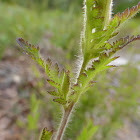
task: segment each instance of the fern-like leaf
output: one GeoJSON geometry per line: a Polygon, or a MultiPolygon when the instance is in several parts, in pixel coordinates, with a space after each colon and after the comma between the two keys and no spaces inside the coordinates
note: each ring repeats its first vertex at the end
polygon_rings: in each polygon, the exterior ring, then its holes
{"type": "Polygon", "coordinates": [[[130,37],[128,36],[124,38],[122,38],[114,42],[112,43],[114,44],[106,43],[104,46],[107,51],[108,51],[107,53],[103,52],[99,54],[99,58],[93,61],[92,66],[86,70],[85,71],[85,72],[80,74],[79,78],[78,79],[80,85],[81,83],[81,92],[84,92],[90,88],[92,79],[100,72],[107,69],[113,67],[117,67],[114,65],[107,65],[111,62],[117,59],[118,57],[119,59],[119,56],[115,57],[112,57],[117,51],[123,48],[129,44],[130,43],[137,40],[140,40],[140,35],[139,35],[135,37],[134,36],[130,37]]]}
{"type": "Polygon", "coordinates": [[[51,140],[53,133],[52,131],[47,130],[47,128],[44,128],[41,135],[40,140],[51,140]]]}
{"type": "Polygon", "coordinates": [[[18,38],[17,41],[19,45],[20,45],[24,52],[30,56],[31,56],[31,58],[39,64],[45,69],[46,73],[49,78],[48,80],[47,80],[49,84],[56,88],[58,92],[47,92],[50,94],[54,96],[57,96],[62,98],[60,99],[56,99],[53,101],[60,102],[60,104],[62,99],[62,104],[65,104],[66,102],[66,98],[70,88],[70,80],[69,71],[67,72],[63,69],[60,74],[60,69],[57,63],[55,63],[54,66],[50,58],[48,58],[45,62],[41,57],[39,51],[40,50],[39,47],[35,47],[35,46],[30,44],[22,39],[23,38],[18,38]]]}
{"type": "Polygon", "coordinates": [[[84,19],[85,18],[84,24],[85,24],[84,26],[85,28],[83,32],[84,32],[83,34],[83,38],[86,38],[86,40],[83,39],[83,43],[82,47],[83,49],[83,53],[87,52],[85,51],[87,50],[92,46],[91,41],[95,42],[92,39],[98,38],[99,39],[101,35],[102,35],[104,31],[103,31],[107,25],[110,20],[111,16],[111,10],[112,0],[103,0],[105,1],[99,0],[86,0],[84,8],[85,15],[84,19]]]}
{"type": "Polygon", "coordinates": [[[53,101],[58,103],[62,105],[64,105],[68,102],[67,101],[61,98],[56,98],[54,99],[53,100],[53,101]]]}
{"type": "MultiPolygon", "coordinates": [[[[108,19],[109,22],[108,23],[104,17],[108,17],[106,14],[105,9],[101,9],[103,2],[105,6],[107,3],[105,5],[104,1],[90,0],[89,1],[87,0],[87,18],[86,27],[87,28],[85,31],[85,37],[87,41],[83,42],[83,51],[85,63],[87,64],[87,59],[90,59],[99,57],[100,53],[105,49],[104,47],[107,41],[118,34],[117,30],[116,29],[123,23],[127,20],[131,18],[137,14],[140,10],[140,2],[135,6],[130,9],[131,10],[127,9],[121,14],[119,13],[112,18],[113,19],[108,19]],[[102,16],[102,23],[99,24],[98,20],[101,19],[102,16]],[[95,25],[96,21],[100,29],[98,29],[95,25]],[[102,27],[100,26],[104,26],[104,28],[102,27]],[[93,17],[96,16],[96,18],[93,17]],[[105,22],[107,23],[105,24],[104,24],[105,22]],[[95,30],[94,31],[94,32],[91,31],[95,30]],[[93,21],[94,19],[94,23],[93,21]],[[91,4],[88,4],[89,3],[91,4]],[[97,4],[94,4],[95,3],[97,4]],[[100,18],[97,18],[98,17],[100,18]]],[[[110,3],[112,2],[108,0],[107,2],[110,3]]]]}
{"type": "Polygon", "coordinates": [[[59,97],[60,96],[58,92],[54,91],[48,91],[48,92],[50,95],[59,97]]]}
{"type": "Polygon", "coordinates": [[[112,27],[114,28],[115,26],[117,28],[118,27],[127,20],[130,19],[137,14],[140,10],[140,3],[139,1],[138,5],[134,6],[129,10],[129,8],[127,8],[124,12],[120,13],[122,14],[118,13],[113,17],[108,26],[109,28],[112,27]]]}
{"type": "Polygon", "coordinates": [[[65,71],[64,79],[62,85],[62,90],[61,91],[63,95],[65,100],[66,100],[68,92],[69,92],[70,86],[70,78],[69,74],[70,74],[68,70],[66,73],[65,71]]]}
{"type": "Polygon", "coordinates": [[[55,81],[48,79],[46,80],[50,83],[49,84],[57,88],[60,88],[60,84],[56,83],[55,82],[55,81]]]}
{"type": "Polygon", "coordinates": [[[40,51],[39,47],[35,47],[35,46],[28,43],[27,40],[25,43],[24,39],[20,38],[17,38],[17,41],[18,43],[26,54],[30,56],[34,61],[38,62],[38,64],[40,64],[44,69],[44,62],[40,56],[39,51],[40,51]]]}

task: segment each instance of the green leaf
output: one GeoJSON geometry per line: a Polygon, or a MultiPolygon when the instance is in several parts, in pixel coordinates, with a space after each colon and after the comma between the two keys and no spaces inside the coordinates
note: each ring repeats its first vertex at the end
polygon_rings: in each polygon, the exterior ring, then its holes
{"type": "Polygon", "coordinates": [[[55,96],[59,96],[59,93],[55,91],[48,91],[49,94],[55,96]]]}
{"type": "Polygon", "coordinates": [[[61,84],[62,83],[65,75],[65,70],[63,68],[59,76],[59,80],[61,84]]]}
{"type": "Polygon", "coordinates": [[[41,135],[40,140],[51,140],[53,133],[52,131],[47,130],[47,128],[44,128],[41,135]]]}
{"type": "MultiPolygon", "coordinates": [[[[116,14],[112,20],[110,20],[110,21],[105,29],[100,28],[101,30],[96,31],[96,32],[91,35],[92,34],[88,34],[88,36],[87,38],[85,34],[86,41],[87,40],[91,41],[89,42],[84,44],[83,46],[84,46],[83,50],[84,54],[84,59],[87,59],[87,55],[89,56],[88,59],[90,59],[94,58],[99,57],[99,55],[104,47],[106,43],[106,41],[107,41],[118,34],[118,32],[116,32],[116,29],[123,23],[128,19],[129,19],[135,15],[140,11],[140,1],[138,5],[134,7],[129,10],[130,9],[126,9],[120,16],[119,12],[117,15],[116,14]],[[92,55],[91,53],[92,51],[92,55]]],[[[86,26],[91,26],[89,25],[94,23],[91,22],[86,24],[88,25],[86,26]]],[[[94,29],[92,28],[93,29],[89,29],[90,31],[90,32],[94,29]]],[[[104,2],[102,1],[101,3],[103,4],[104,2]]],[[[97,3],[99,2],[100,4],[100,0],[97,3]]],[[[104,11],[103,8],[102,11],[104,11]]],[[[105,3],[104,5],[106,5],[105,3]]]]}
{"type": "Polygon", "coordinates": [[[48,79],[46,80],[50,83],[49,84],[57,88],[58,90],[60,88],[60,84],[54,82],[53,80],[48,79]]]}
{"type": "MultiPolygon", "coordinates": [[[[78,83],[81,84],[82,84],[83,87],[85,83],[85,81],[86,77],[87,79],[87,74],[85,73],[81,73],[78,79],[78,83]]],[[[80,86],[81,86],[81,85],[80,84],[80,86]]]]}
{"type": "Polygon", "coordinates": [[[71,88],[72,90],[70,95],[69,93],[68,99],[68,103],[72,101],[76,101],[78,98],[79,93],[80,89],[80,85],[76,84],[74,84],[71,88]]]}
{"type": "Polygon", "coordinates": [[[57,63],[55,63],[54,68],[52,72],[52,74],[54,77],[58,77],[59,73],[59,67],[57,63]]]}
{"type": "Polygon", "coordinates": [[[50,76],[51,67],[52,63],[50,58],[48,58],[45,65],[45,69],[46,73],[50,79],[51,75],[50,76]]]}
{"type": "Polygon", "coordinates": [[[65,100],[66,100],[68,92],[69,92],[70,86],[70,74],[68,70],[66,73],[65,71],[64,79],[62,85],[62,90],[61,91],[63,95],[65,100]]]}
{"type": "Polygon", "coordinates": [[[106,27],[111,18],[112,0],[86,0],[84,8],[85,17],[84,24],[84,29],[82,37],[83,37],[82,41],[83,41],[82,47],[84,55],[86,52],[86,50],[88,50],[98,42],[100,42],[101,38],[105,36],[105,27],[106,27]],[[104,33],[104,36],[101,35],[103,35],[104,33]]]}
{"type": "MultiPolygon", "coordinates": [[[[67,86],[66,82],[70,81],[70,76],[68,79],[68,73],[63,69],[59,75],[59,71],[60,71],[58,64],[56,62],[54,66],[52,66],[52,63],[50,59],[48,57],[46,64],[46,72],[50,79],[50,80],[47,81],[53,86],[57,88],[60,92],[61,95],[62,93],[65,99],[68,91],[65,90],[68,90],[68,87],[69,83],[67,86]],[[65,85],[65,89],[64,87],[65,85]]],[[[61,96],[62,98],[62,95],[61,96]]]]}
{"type": "MultiPolygon", "coordinates": [[[[108,64],[113,61],[117,59],[118,57],[119,59],[119,56],[115,57],[112,57],[117,51],[123,48],[130,43],[137,40],[140,40],[140,35],[139,35],[135,37],[134,36],[130,37],[128,36],[124,38],[122,38],[118,40],[112,44],[106,43],[105,46],[107,51],[108,49],[108,53],[102,52],[97,60],[94,60],[91,67],[86,70],[85,73],[87,74],[87,78],[83,78],[84,79],[80,81],[84,84],[82,84],[81,92],[85,91],[89,88],[89,84],[87,83],[90,83],[95,76],[100,72],[107,69],[113,67],[117,67],[113,65],[109,66],[111,65],[108,65],[108,64]],[[83,80],[84,82],[84,83],[82,82],[83,80]]],[[[80,78],[82,78],[82,75],[81,73],[80,78]]]]}
{"type": "Polygon", "coordinates": [[[121,14],[119,13],[114,16],[108,25],[109,29],[111,27],[116,27],[117,28],[118,27],[123,23],[129,19],[130,19],[137,14],[140,10],[140,3],[139,1],[138,5],[134,6],[129,10],[129,8],[128,8],[123,12],[121,14]]]}
{"type": "MultiPolygon", "coordinates": [[[[39,51],[39,47],[34,47],[36,46],[29,44],[26,40],[26,43],[22,38],[18,38],[17,41],[19,45],[20,45],[24,52],[30,56],[32,56],[30,57],[45,69],[46,73],[50,80],[48,80],[49,83],[60,91],[61,90],[61,86],[59,85],[62,85],[63,79],[66,80],[66,78],[64,78],[64,75],[68,75],[63,69],[60,75],[59,72],[60,70],[58,65],[56,62],[53,67],[52,62],[50,58],[48,58],[45,62],[41,57],[39,51]]],[[[64,92],[64,96],[66,97],[67,91],[62,91],[64,92]]],[[[63,86],[63,90],[67,90],[68,88],[69,87],[64,88],[63,86]]],[[[66,82],[65,80],[64,84],[66,82]]],[[[69,80],[70,82],[70,79],[69,80]]]]}
{"type": "Polygon", "coordinates": [[[54,81],[59,84],[61,83],[58,76],[59,76],[59,67],[57,63],[56,62],[54,66],[52,66],[52,62],[50,58],[48,58],[46,62],[45,70],[50,79],[54,81]]]}
{"type": "Polygon", "coordinates": [[[24,39],[20,38],[17,38],[17,41],[18,43],[25,53],[29,55],[33,60],[37,62],[44,68],[44,62],[41,57],[39,53],[39,47],[35,47],[35,46],[28,43],[27,40],[25,43],[24,39]]]}
{"type": "Polygon", "coordinates": [[[61,98],[56,98],[54,99],[53,100],[53,101],[58,103],[62,105],[64,105],[68,102],[67,101],[61,98]]]}
{"type": "Polygon", "coordinates": [[[111,50],[110,53],[112,52],[116,53],[115,52],[123,48],[129,44],[134,41],[140,40],[140,35],[136,35],[138,36],[134,36],[130,37],[128,36],[124,38],[120,38],[120,39],[115,41],[115,42],[112,43],[114,44],[107,43],[106,42],[105,47],[107,50],[111,50]]]}

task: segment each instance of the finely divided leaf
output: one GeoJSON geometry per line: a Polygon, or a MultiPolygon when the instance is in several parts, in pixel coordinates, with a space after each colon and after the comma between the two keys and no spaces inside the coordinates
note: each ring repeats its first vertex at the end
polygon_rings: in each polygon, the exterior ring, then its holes
{"type": "Polygon", "coordinates": [[[48,81],[51,85],[55,87],[59,90],[61,90],[60,85],[62,85],[63,79],[64,79],[64,75],[66,75],[66,73],[64,69],[61,71],[61,72],[60,74],[60,69],[57,63],[56,62],[54,66],[52,66],[52,63],[50,59],[48,58],[46,62],[46,65],[45,69],[46,67],[46,72],[49,77],[51,80],[48,80],[48,81]]]}
{"type": "Polygon", "coordinates": [[[70,74],[68,70],[66,73],[65,71],[64,79],[62,85],[62,90],[61,90],[65,100],[66,100],[66,98],[70,88],[70,74]]]}
{"type": "Polygon", "coordinates": [[[45,65],[45,69],[46,73],[50,79],[51,75],[50,76],[51,67],[52,63],[50,58],[48,58],[45,65]]]}
{"type": "Polygon", "coordinates": [[[24,39],[20,38],[17,38],[17,41],[18,43],[26,54],[28,54],[33,60],[37,62],[44,68],[44,62],[40,56],[39,51],[39,47],[35,47],[35,46],[28,43],[27,40],[25,43],[24,39]]]}
{"type": "Polygon", "coordinates": [[[120,38],[120,39],[115,41],[115,42],[112,43],[114,44],[107,43],[105,44],[105,48],[110,51],[115,53],[117,51],[123,48],[132,42],[138,40],[140,40],[140,35],[136,35],[138,36],[134,36],[130,37],[128,36],[124,38],[120,38]]]}
{"type": "Polygon", "coordinates": [[[41,135],[40,140],[51,140],[53,133],[52,131],[47,130],[47,128],[44,128],[41,135]]]}
{"type": "Polygon", "coordinates": [[[87,83],[85,83],[85,79],[88,77],[86,73],[81,73],[78,79],[78,83],[80,84],[80,87],[82,83],[82,86],[87,83]]]}
{"type": "Polygon", "coordinates": [[[121,14],[119,13],[114,16],[108,25],[109,29],[111,27],[118,27],[127,20],[131,18],[137,14],[140,10],[140,3],[139,1],[138,5],[134,6],[129,10],[129,8],[128,8],[123,12],[121,14]]]}
{"type": "Polygon", "coordinates": [[[59,96],[59,93],[55,91],[48,91],[49,94],[55,96],[59,96]]]}
{"type": "Polygon", "coordinates": [[[55,82],[55,81],[48,79],[46,80],[50,83],[49,84],[57,88],[60,88],[60,84],[56,83],[55,82]]]}
{"type": "Polygon", "coordinates": [[[111,18],[112,0],[86,0],[84,7],[85,12],[84,23],[84,29],[83,38],[85,38],[81,40],[83,40],[82,49],[83,47],[83,53],[87,52],[84,50],[89,50],[90,47],[97,42],[98,42],[102,39],[99,39],[105,36],[101,36],[105,33],[105,29],[107,25],[111,18]]]}
{"type": "Polygon", "coordinates": [[[61,99],[55,99],[54,101],[58,102],[62,104],[65,104],[66,102],[66,98],[69,91],[70,85],[70,80],[69,71],[67,72],[63,69],[60,74],[60,69],[57,63],[56,62],[53,66],[51,59],[49,58],[45,61],[44,62],[39,53],[39,47],[36,48],[34,45],[29,44],[29,43],[24,41],[22,38],[18,38],[17,41],[25,53],[31,56],[31,58],[37,62],[45,69],[46,73],[49,78],[47,81],[48,81],[50,85],[51,85],[57,89],[57,92],[53,91],[49,91],[48,93],[54,96],[57,96],[63,98],[61,99]]]}
{"type": "Polygon", "coordinates": [[[53,99],[53,101],[58,103],[64,105],[68,102],[67,101],[61,98],[57,98],[53,99]]]}
{"type": "Polygon", "coordinates": [[[117,67],[113,65],[107,65],[111,62],[117,59],[118,57],[119,59],[119,56],[115,57],[112,57],[117,51],[123,48],[130,43],[137,40],[140,40],[140,35],[139,35],[135,37],[134,36],[130,37],[128,36],[124,38],[122,38],[114,42],[113,43],[113,44],[106,43],[105,46],[105,47],[108,52],[106,53],[104,52],[100,53],[99,59],[93,61],[92,66],[85,71],[85,72],[87,76],[88,77],[82,78],[84,74],[81,74],[79,78],[84,80],[80,80],[83,86],[81,87],[83,87],[82,90],[84,90],[83,88],[85,88],[90,85],[86,84],[89,83],[93,78],[94,77],[100,72],[111,67],[117,67]],[[82,82],[84,81],[84,83],[82,82]]]}
{"type": "MultiPolygon", "coordinates": [[[[123,23],[128,19],[129,19],[135,15],[140,11],[140,2],[129,10],[129,8],[125,10],[122,14],[119,13],[114,16],[113,18],[108,20],[109,22],[105,22],[107,21],[106,18],[108,19],[108,16],[105,9],[106,5],[111,4],[111,1],[93,0],[87,0],[87,17],[86,22],[85,39],[82,39],[86,41],[84,42],[83,43],[83,49],[84,59],[90,59],[96,58],[99,57],[100,53],[105,49],[104,47],[107,41],[118,34],[117,30],[116,29],[123,23]],[[95,19],[98,19],[98,15],[100,17],[99,20],[102,16],[102,23],[100,23],[95,19]],[[103,28],[102,25],[105,25],[106,28],[103,28]],[[100,24],[97,26],[97,25],[95,25],[95,23],[100,24]],[[100,8],[103,6],[104,8],[100,8]],[[96,18],[93,17],[96,16],[96,18]],[[98,28],[98,27],[99,25],[99,29],[98,28]],[[106,3],[108,2],[108,4],[106,3]],[[94,22],[93,21],[94,18],[94,22]],[[87,57],[88,55],[88,58],[87,57]]],[[[110,47],[109,45],[108,47],[110,47]]]]}

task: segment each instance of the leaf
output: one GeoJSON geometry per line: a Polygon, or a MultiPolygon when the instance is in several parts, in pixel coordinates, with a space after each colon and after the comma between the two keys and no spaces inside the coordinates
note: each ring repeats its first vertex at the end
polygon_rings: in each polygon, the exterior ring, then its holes
{"type": "MultiPolygon", "coordinates": [[[[86,47],[87,47],[89,52],[93,52],[90,58],[90,59],[98,57],[101,51],[100,49],[99,51],[99,48],[103,48],[104,50],[104,45],[106,44],[106,40],[107,41],[118,34],[118,32],[116,32],[116,29],[123,23],[128,19],[129,19],[135,15],[140,11],[140,1],[138,5],[134,7],[129,10],[130,9],[126,9],[121,15],[119,13],[116,15],[114,17],[108,24],[106,29],[104,30],[99,31],[100,33],[100,35],[98,35],[98,31],[96,35],[96,31],[93,35],[92,42],[88,43],[86,47]]],[[[85,55],[87,55],[86,52],[85,55]]],[[[86,56],[83,57],[86,58],[86,56]]]]}
{"type": "Polygon", "coordinates": [[[120,33],[118,32],[113,32],[110,37],[110,39],[118,35],[120,33]]]}
{"type": "Polygon", "coordinates": [[[138,36],[134,36],[130,37],[128,36],[124,38],[120,38],[120,39],[115,41],[115,42],[112,43],[114,44],[107,43],[106,42],[105,47],[107,50],[111,50],[113,52],[114,50],[114,53],[119,50],[123,48],[129,44],[134,41],[140,40],[140,35],[136,35],[138,36]]]}
{"type": "Polygon", "coordinates": [[[65,70],[63,69],[59,75],[59,71],[60,71],[58,64],[56,62],[54,66],[52,66],[52,63],[50,58],[48,58],[46,62],[46,66],[45,69],[46,67],[46,72],[48,76],[51,80],[48,81],[50,84],[60,90],[61,90],[60,86],[58,85],[62,85],[63,79],[65,74],[65,70]]]}
{"type": "MultiPolygon", "coordinates": [[[[65,73],[65,72],[63,69],[60,75],[59,74],[59,70],[60,72],[58,64],[56,62],[54,66],[52,66],[52,62],[50,58],[47,59],[46,62],[42,59],[39,53],[39,47],[34,47],[36,46],[29,44],[26,40],[26,43],[22,38],[18,38],[17,41],[19,45],[20,45],[24,52],[30,56],[32,56],[30,57],[45,69],[46,73],[48,76],[50,80],[47,81],[51,84],[51,85],[55,87],[59,90],[61,90],[61,86],[59,85],[62,85],[63,80],[65,73]]],[[[68,91],[64,91],[65,93],[63,94],[67,94],[66,92],[68,91]]],[[[64,88],[62,89],[67,89],[67,86],[66,88],[62,87],[64,88]]]]}
{"type": "Polygon", "coordinates": [[[40,140],[51,140],[53,133],[52,131],[47,130],[47,128],[44,128],[41,135],[40,140]]]}
{"type": "Polygon", "coordinates": [[[90,87],[95,86],[93,85],[97,82],[95,81],[90,81],[89,84],[90,87]]]}
{"type": "Polygon", "coordinates": [[[76,91],[81,87],[77,84],[74,84],[72,87],[73,90],[76,91]]]}
{"type": "Polygon", "coordinates": [[[53,80],[48,79],[46,80],[50,83],[49,84],[57,88],[61,87],[60,86],[60,84],[54,82],[53,80]]]}
{"type": "Polygon", "coordinates": [[[49,94],[55,96],[60,96],[58,95],[60,94],[55,91],[48,91],[49,94]]]}
{"type": "Polygon", "coordinates": [[[76,100],[78,96],[77,95],[79,94],[80,86],[77,84],[79,83],[75,84],[72,86],[72,91],[70,95],[68,96],[68,100],[71,100],[69,101],[73,100],[74,102],[75,98],[76,100]]]}
{"type": "Polygon", "coordinates": [[[117,59],[118,57],[119,59],[119,56],[115,57],[112,57],[117,51],[123,48],[130,43],[137,40],[140,40],[140,35],[139,35],[135,37],[134,36],[130,37],[128,36],[124,38],[122,38],[118,40],[115,42],[113,42],[113,44],[106,43],[106,46],[104,47],[108,47],[106,49],[108,50],[108,54],[104,52],[101,53],[99,57],[99,59],[93,61],[95,62],[92,63],[92,67],[88,68],[87,71],[84,72],[86,73],[88,77],[84,79],[85,84],[83,84],[82,90],[84,90],[90,86],[87,83],[91,81],[93,78],[94,77],[100,72],[111,67],[117,67],[113,65],[111,66],[108,65],[109,63],[117,59]]]}
{"type": "Polygon", "coordinates": [[[88,23],[88,27],[86,27],[86,31],[87,30],[89,29],[90,33],[92,29],[95,29],[95,32],[103,29],[107,23],[110,19],[111,7],[111,0],[103,0],[105,1],[99,0],[87,0],[85,4],[86,6],[85,10],[87,19],[86,23],[87,21],[86,26],[88,23]]]}
{"type": "Polygon", "coordinates": [[[61,90],[65,100],[66,100],[67,95],[69,91],[70,85],[70,74],[68,70],[66,73],[65,71],[64,79],[62,85],[62,90],[61,90]]]}
{"type": "MultiPolygon", "coordinates": [[[[83,40],[82,46],[83,52],[85,56],[86,51],[89,50],[90,52],[89,48],[90,48],[96,44],[100,42],[100,40],[106,36],[105,32],[107,31],[105,29],[107,25],[111,18],[112,0],[86,0],[84,7],[84,26],[84,30],[82,36],[83,37],[82,42],[83,40]]],[[[93,50],[94,54],[99,54],[96,51],[98,50],[93,50]]]]}
{"type": "Polygon", "coordinates": [[[37,62],[44,68],[44,62],[41,57],[39,53],[40,50],[39,47],[35,47],[35,46],[28,43],[27,40],[25,43],[24,39],[20,38],[17,38],[17,41],[18,43],[25,53],[29,55],[33,60],[37,62]]]}
{"type": "Polygon", "coordinates": [[[51,75],[50,76],[51,67],[52,63],[50,58],[48,58],[46,62],[45,69],[46,73],[49,77],[50,79],[51,75]]]}
{"type": "Polygon", "coordinates": [[[118,13],[113,17],[108,26],[109,28],[112,27],[116,27],[117,28],[118,27],[127,20],[131,18],[137,14],[140,10],[140,3],[139,1],[138,5],[134,6],[129,10],[129,8],[127,8],[124,12],[120,13],[122,14],[118,13]]]}
{"type": "Polygon", "coordinates": [[[58,77],[59,73],[59,67],[57,63],[55,63],[54,68],[54,72],[53,70],[54,76],[58,77]]]}
{"type": "Polygon", "coordinates": [[[60,83],[64,82],[63,81],[64,76],[65,74],[65,70],[63,68],[59,76],[59,78],[60,83]]]}
{"type": "Polygon", "coordinates": [[[58,103],[64,105],[68,102],[67,101],[61,98],[57,98],[53,99],[53,101],[58,103]]]}
{"type": "Polygon", "coordinates": [[[78,79],[78,83],[82,84],[82,87],[85,83],[85,79],[87,78],[87,74],[85,73],[81,73],[78,79]]]}

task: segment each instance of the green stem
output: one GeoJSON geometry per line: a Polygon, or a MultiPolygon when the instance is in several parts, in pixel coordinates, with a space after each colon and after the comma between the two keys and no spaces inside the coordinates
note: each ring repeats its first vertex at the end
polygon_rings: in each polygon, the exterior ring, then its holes
{"type": "Polygon", "coordinates": [[[57,134],[56,138],[54,139],[57,140],[62,140],[63,134],[64,136],[65,129],[69,121],[71,114],[72,111],[75,104],[73,101],[64,111],[63,117],[60,124],[57,134]]]}
{"type": "MultiPolygon", "coordinates": [[[[59,127],[57,133],[55,140],[62,140],[64,133],[70,118],[73,108],[75,104],[75,102],[71,102],[69,106],[65,109],[64,108],[64,113],[59,127]]],[[[89,61],[84,61],[81,68],[79,75],[80,77],[81,73],[83,73],[89,61]]],[[[79,94],[78,99],[80,96],[79,94]]],[[[88,60],[87,58],[86,60],[88,60]]],[[[77,82],[78,84],[78,81],[77,82]]]]}

